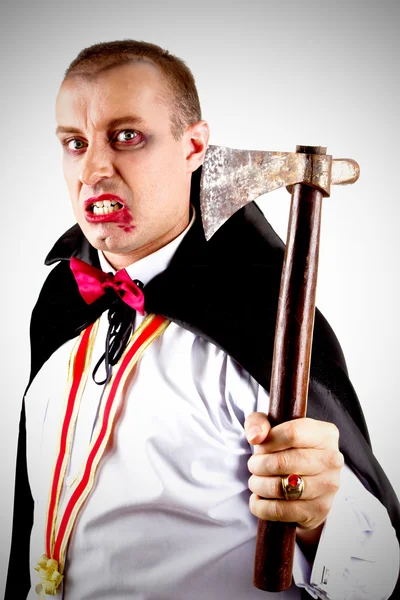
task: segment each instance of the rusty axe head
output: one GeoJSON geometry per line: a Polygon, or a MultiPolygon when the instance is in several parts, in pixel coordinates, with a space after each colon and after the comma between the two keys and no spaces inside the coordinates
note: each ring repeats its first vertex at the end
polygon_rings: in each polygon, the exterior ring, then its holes
{"type": "Polygon", "coordinates": [[[317,147],[297,146],[296,152],[288,153],[282,152],[242,150],[210,145],[207,150],[203,166],[200,185],[200,206],[205,236],[207,240],[239,209],[264,194],[284,186],[288,187],[298,183],[304,183],[320,190],[324,196],[330,196],[330,184],[354,183],[359,177],[359,165],[351,159],[335,159],[325,154],[326,148],[317,147]]]}

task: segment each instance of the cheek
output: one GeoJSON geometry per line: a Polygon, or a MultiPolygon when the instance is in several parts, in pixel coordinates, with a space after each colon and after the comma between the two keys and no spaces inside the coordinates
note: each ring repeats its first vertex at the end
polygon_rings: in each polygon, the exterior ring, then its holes
{"type": "Polygon", "coordinates": [[[171,186],[175,186],[179,179],[184,177],[184,160],[182,150],[174,144],[161,143],[157,144],[150,142],[143,150],[139,149],[136,154],[131,155],[121,156],[119,160],[120,172],[123,172],[125,181],[132,190],[144,190],[149,193],[156,192],[166,192],[171,186]]]}
{"type": "Polygon", "coordinates": [[[76,193],[79,186],[79,167],[75,164],[71,164],[71,161],[64,159],[63,162],[63,171],[65,180],[72,200],[76,198],[77,194],[76,193]]]}

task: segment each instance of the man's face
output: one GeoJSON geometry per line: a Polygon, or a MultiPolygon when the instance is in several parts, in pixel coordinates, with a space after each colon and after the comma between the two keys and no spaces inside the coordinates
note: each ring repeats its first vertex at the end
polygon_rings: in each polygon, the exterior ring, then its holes
{"type": "Polygon", "coordinates": [[[134,62],[116,66],[91,77],[76,75],[64,81],[58,95],[56,108],[57,134],[63,146],[63,168],[75,216],[85,235],[93,246],[104,251],[110,261],[128,264],[157,249],[178,235],[188,223],[191,174],[202,162],[208,139],[207,123],[202,122],[188,128],[180,140],[175,140],[171,133],[171,111],[170,96],[163,77],[158,68],[149,63],[134,62]]]}

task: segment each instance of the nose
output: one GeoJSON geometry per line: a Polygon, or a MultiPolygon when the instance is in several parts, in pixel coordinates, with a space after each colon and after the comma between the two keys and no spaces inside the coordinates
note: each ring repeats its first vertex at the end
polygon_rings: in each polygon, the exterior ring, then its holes
{"type": "Polygon", "coordinates": [[[79,178],[82,183],[89,186],[93,186],[101,180],[105,178],[110,178],[114,173],[114,168],[111,155],[108,148],[98,145],[92,144],[87,148],[81,165],[81,169],[79,178]]]}

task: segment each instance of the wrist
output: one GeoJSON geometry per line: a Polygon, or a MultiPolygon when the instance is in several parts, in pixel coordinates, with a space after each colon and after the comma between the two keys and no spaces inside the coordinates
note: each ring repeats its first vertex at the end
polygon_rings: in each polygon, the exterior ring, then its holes
{"type": "Polygon", "coordinates": [[[325,521],[323,521],[319,526],[313,529],[309,530],[303,529],[299,527],[296,528],[296,540],[300,547],[303,553],[309,562],[313,562],[324,525],[325,521]]]}

